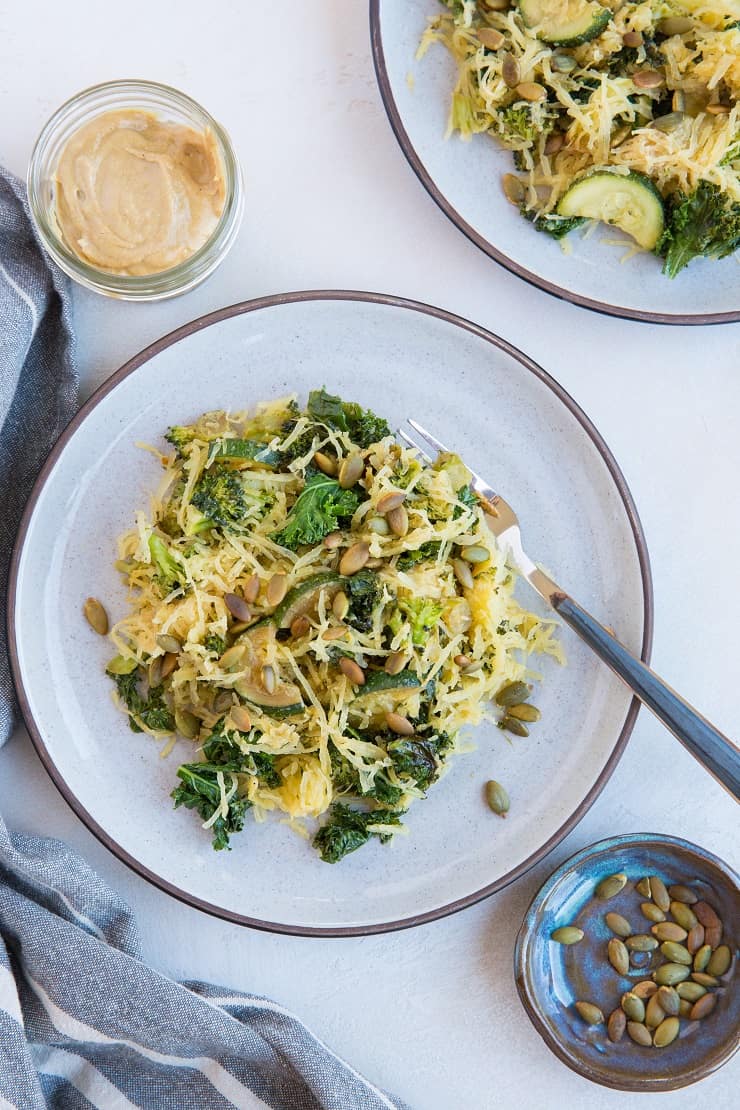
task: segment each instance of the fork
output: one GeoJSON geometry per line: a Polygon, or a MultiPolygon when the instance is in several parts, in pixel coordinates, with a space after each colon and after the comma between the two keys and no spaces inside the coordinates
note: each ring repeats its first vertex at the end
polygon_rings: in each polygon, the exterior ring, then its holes
{"type": "MultiPolygon", "coordinates": [[[[489,526],[502,552],[543,599],[588,645],[596,654],[666,726],[684,746],[736,800],[740,801],[740,749],[693,708],[622,644],[610,630],[600,623],[530,559],[523,548],[518,517],[509,503],[472,470],[472,489],[481,500],[489,526]]],[[[436,455],[449,451],[444,445],[414,420],[409,419],[408,423],[417,435],[436,455]]],[[[429,451],[403,429],[398,430],[399,437],[429,462],[434,461],[429,451]]]]}

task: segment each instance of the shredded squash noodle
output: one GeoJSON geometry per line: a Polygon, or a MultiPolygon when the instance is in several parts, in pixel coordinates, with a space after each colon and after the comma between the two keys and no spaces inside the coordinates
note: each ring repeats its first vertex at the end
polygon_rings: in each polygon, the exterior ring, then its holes
{"type": "Polygon", "coordinates": [[[637,245],[665,257],[664,272],[672,277],[695,256],[726,257],[740,244],[740,0],[512,0],[511,7],[485,0],[447,0],[448,12],[431,17],[418,52],[421,58],[433,43],[443,43],[457,62],[457,79],[451,98],[448,132],[466,139],[485,132],[512,151],[517,174],[504,175],[505,194],[537,229],[560,239],[587,219],[601,219],[631,234],[637,245]],[[591,175],[600,174],[600,194],[565,197],[576,183],[591,175]],[[633,186],[643,186],[642,198],[633,186]],[[532,23],[533,14],[544,22],[532,23]]]}
{"type": "Polygon", "coordinates": [[[533,681],[526,662],[533,651],[561,658],[553,624],[520,607],[514,596],[515,576],[497,552],[482,505],[470,488],[470,473],[456,455],[440,456],[431,467],[394,441],[385,422],[368,411],[317,389],[303,411],[292,398],[258,405],[254,412],[208,412],[190,426],[170,428],[167,451],[154,450],[163,471],[148,509],[137,512],[134,527],[120,538],[117,566],[129,588],[129,612],[110,629],[117,653],[108,666],[118,702],[135,730],[150,734],[169,752],[178,734],[194,744],[194,761],[180,765],[174,802],[197,811],[216,848],[228,847],[230,834],[242,829],[248,810],[259,821],[272,811],[307,836],[307,821],[327,815],[313,840],[323,859],[333,863],[374,836],[384,841],[403,828],[400,817],[441,775],[465,728],[503,715],[495,700],[502,688],[533,681]]]}

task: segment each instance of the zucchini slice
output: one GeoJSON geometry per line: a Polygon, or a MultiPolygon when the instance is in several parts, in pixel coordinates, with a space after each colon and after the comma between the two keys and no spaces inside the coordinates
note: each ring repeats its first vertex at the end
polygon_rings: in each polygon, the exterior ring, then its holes
{"type": "Polygon", "coordinates": [[[276,672],[274,688],[268,691],[264,684],[262,674],[264,666],[271,662],[276,629],[271,623],[263,621],[248,630],[240,641],[249,649],[245,669],[245,675],[235,683],[234,688],[240,697],[260,708],[269,715],[279,717],[287,716],[303,712],[305,708],[300,691],[295,684],[285,681],[276,672]]]}
{"type": "Polygon", "coordinates": [[[418,689],[421,685],[420,681],[416,675],[409,671],[404,670],[395,675],[390,675],[384,671],[376,671],[368,674],[365,683],[359,690],[354,700],[358,700],[373,695],[383,693],[390,693],[401,697],[406,696],[418,689]]]}
{"type": "Polygon", "coordinates": [[[536,37],[543,41],[557,46],[576,46],[590,41],[600,35],[612,18],[613,12],[594,0],[518,0],[518,8],[522,19],[526,27],[535,29],[536,37]]]}
{"type": "Polygon", "coordinates": [[[558,214],[567,217],[579,217],[598,220],[617,227],[633,238],[644,249],[653,250],[661,237],[664,227],[664,206],[660,194],[649,178],[635,170],[626,175],[606,170],[597,170],[575,181],[561,198],[557,208],[558,214]]]}
{"type": "Polygon", "coordinates": [[[342,578],[338,573],[328,572],[306,579],[289,591],[282,603],[277,607],[271,618],[280,629],[287,629],[298,616],[304,615],[316,608],[322,590],[330,590],[329,597],[337,593],[342,583],[342,578]]]}

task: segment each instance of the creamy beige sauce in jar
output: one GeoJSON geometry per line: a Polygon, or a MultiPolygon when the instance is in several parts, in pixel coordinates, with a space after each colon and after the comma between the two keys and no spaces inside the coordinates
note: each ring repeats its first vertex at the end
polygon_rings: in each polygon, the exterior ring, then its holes
{"type": "Polygon", "coordinates": [[[83,261],[106,272],[142,276],[162,272],[190,258],[209,240],[224,209],[226,190],[224,169],[214,136],[139,110],[116,110],[99,115],[74,132],[63,149],[56,170],[56,219],[66,246],[83,261]]]}

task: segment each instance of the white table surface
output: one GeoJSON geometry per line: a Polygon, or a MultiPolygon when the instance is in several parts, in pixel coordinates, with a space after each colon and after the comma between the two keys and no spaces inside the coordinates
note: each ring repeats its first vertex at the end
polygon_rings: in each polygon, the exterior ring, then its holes
{"type": "MultiPolygon", "coordinates": [[[[298,288],[343,287],[389,292],[441,305],[485,325],[521,347],[559,379],[596,422],[622,466],[642,516],[652,559],[656,597],[655,668],[730,735],[740,733],[737,632],[740,616],[737,576],[726,572],[740,557],[737,475],[740,471],[740,325],[678,329],[617,321],[559,302],[505,272],[471,245],[441,214],[414,177],[392,135],[375,85],[364,0],[286,0],[278,6],[249,0],[132,0],[114,5],[68,0],[62,4],[5,3],[0,39],[0,162],[24,175],[34,136],[57,104],[88,84],[119,77],[145,77],[173,84],[199,99],[231,131],[246,177],[246,214],[239,241],[220,270],[199,290],[160,305],[126,305],[78,291],[75,306],[84,396],[127,358],[165,332],[209,310],[247,298],[298,288]]],[[[136,909],[147,960],[171,976],[207,979],[271,996],[295,1010],[325,1041],[377,1083],[405,1098],[417,1110],[556,1108],[603,1110],[634,1105],[638,1099],[592,1085],[566,1069],[543,1045],[517,1001],[511,967],[512,943],[525,908],[543,878],[575,849],[607,835],[637,830],[680,834],[738,864],[737,811],[731,800],[654,720],[642,713],[622,762],[600,798],[575,831],[541,865],[503,893],[461,914],[412,931],[364,939],[330,940],[278,937],[222,923],[170,899],[127,870],[90,835],[53,788],[22,729],[0,755],[0,808],[11,828],[62,837],[80,851],[136,909]]],[[[738,1057],[700,1088],[639,1098],[640,1107],[693,1108],[698,1097],[716,1110],[734,1105],[740,1070],[738,1057]]]]}

